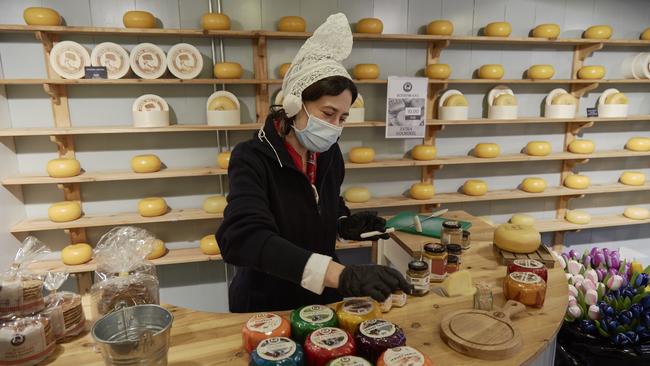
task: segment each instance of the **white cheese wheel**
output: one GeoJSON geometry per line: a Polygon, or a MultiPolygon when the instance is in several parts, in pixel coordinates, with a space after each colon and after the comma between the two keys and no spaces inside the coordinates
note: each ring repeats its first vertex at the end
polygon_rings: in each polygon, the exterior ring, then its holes
{"type": "Polygon", "coordinates": [[[531,193],[540,193],[544,191],[547,187],[546,181],[542,178],[534,177],[525,178],[522,182],[521,187],[523,191],[531,193]]]}
{"type": "Polygon", "coordinates": [[[569,188],[576,189],[585,189],[589,187],[590,183],[590,179],[588,176],[576,174],[571,174],[566,177],[564,181],[564,185],[569,188]]]}
{"type": "Polygon", "coordinates": [[[344,197],[347,202],[354,203],[364,203],[370,200],[371,194],[367,188],[363,187],[352,187],[347,189],[344,193],[344,197]]]}
{"type": "Polygon", "coordinates": [[[520,213],[512,215],[512,216],[509,221],[511,224],[527,226],[533,226],[535,222],[535,220],[532,216],[524,214],[518,214],[520,213]]]}
{"type": "Polygon", "coordinates": [[[627,171],[622,173],[620,177],[620,182],[623,184],[634,186],[640,186],[645,184],[646,178],[645,174],[641,172],[631,171],[627,171]]]}
{"type": "Polygon", "coordinates": [[[541,244],[541,236],[539,232],[529,225],[501,224],[494,230],[494,244],[500,249],[515,253],[531,253],[537,250],[541,244]]]}
{"type": "Polygon", "coordinates": [[[628,218],[638,220],[644,220],[650,218],[650,212],[647,208],[636,206],[630,206],[632,207],[627,207],[624,211],[623,215],[628,218]]]}
{"type": "Polygon", "coordinates": [[[567,210],[565,215],[565,219],[570,222],[576,224],[588,224],[591,220],[591,215],[588,213],[584,211],[580,210],[567,210]]]}
{"type": "Polygon", "coordinates": [[[152,217],[164,215],[168,211],[168,207],[165,200],[159,197],[149,197],[140,200],[138,204],[138,211],[141,216],[146,217],[152,217]]]}
{"type": "Polygon", "coordinates": [[[56,222],[67,222],[75,220],[81,218],[81,207],[79,203],[74,201],[64,201],[52,204],[48,209],[48,216],[51,221],[56,222]]]}

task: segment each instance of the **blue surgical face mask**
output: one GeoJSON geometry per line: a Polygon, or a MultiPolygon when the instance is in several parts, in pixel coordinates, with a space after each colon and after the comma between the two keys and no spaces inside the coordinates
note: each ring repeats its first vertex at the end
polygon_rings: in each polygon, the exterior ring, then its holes
{"type": "Polygon", "coordinates": [[[297,129],[295,126],[292,126],[300,143],[309,151],[321,153],[327,151],[335,143],[336,143],[342,132],[342,127],[336,126],[312,115],[310,115],[303,103],[303,107],[308,117],[307,126],[302,130],[297,129]]]}

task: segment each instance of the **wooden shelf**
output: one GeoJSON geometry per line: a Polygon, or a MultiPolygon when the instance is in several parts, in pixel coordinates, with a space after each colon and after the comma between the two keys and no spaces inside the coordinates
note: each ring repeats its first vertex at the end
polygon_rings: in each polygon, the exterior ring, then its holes
{"type": "Polygon", "coordinates": [[[429,120],[427,124],[436,125],[443,125],[447,126],[462,125],[481,125],[504,124],[535,124],[558,123],[587,123],[592,122],[596,123],[605,122],[621,122],[644,121],[650,121],[650,115],[633,115],[625,117],[577,117],[572,119],[552,118],[533,116],[523,116],[516,119],[499,119],[475,118],[464,120],[443,120],[437,119],[429,120]]]}
{"type": "MultiPolygon", "coordinates": [[[[450,85],[471,84],[486,84],[493,85],[500,84],[545,84],[549,85],[566,84],[572,85],[573,84],[645,84],[650,83],[650,79],[608,79],[592,80],[570,79],[549,79],[545,80],[531,79],[441,79],[429,79],[429,84],[446,84],[450,85]]],[[[365,79],[361,80],[353,80],[357,84],[387,84],[388,80],[384,79],[365,79]]],[[[261,81],[262,83],[273,84],[282,84],[282,79],[275,79],[271,80],[261,81]]]]}
{"type": "Polygon", "coordinates": [[[541,232],[549,232],[570,231],[588,229],[602,228],[622,226],[646,224],[650,224],[650,219],[638,220],[630,219],[622,215],[597,216],[593,216],[589,224],[580,225],[571,223],[562,219],[538,221],[535,224],[535,228],[541,232]]]}

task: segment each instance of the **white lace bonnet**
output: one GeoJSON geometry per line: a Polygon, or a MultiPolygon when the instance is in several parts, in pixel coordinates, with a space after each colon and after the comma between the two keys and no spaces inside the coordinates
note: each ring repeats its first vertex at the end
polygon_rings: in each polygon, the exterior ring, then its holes
{"type": "Polygon", "coordinates": [[[282,88],[284,96],[282,104],[288,117],[293,117],[299,112],[302,106],[302,92],[313,83],[331,76],[341,76],[352,79],[341,63],[351,52],[353,41],[351,31],[347,17],[342,13],[338,13],[329,16],[325,22],[317,28],[313,34],[302,46],[294,58],[291,65],[284,78],[282,88]]]}

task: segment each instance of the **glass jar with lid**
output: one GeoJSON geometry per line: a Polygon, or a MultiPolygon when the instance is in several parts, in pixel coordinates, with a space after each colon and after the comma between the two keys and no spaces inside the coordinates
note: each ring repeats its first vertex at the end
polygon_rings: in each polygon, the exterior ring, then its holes
{"type": "Polygon", "coordinates": [[[419,260],[414,260],[408,263],[408,270],[406,273],[406,278],[409,283],[413,286],[413,291],[411,295],[416,296],[424,296],[429,292],[430,288],[430,270],[426,262],[419,260]]]}
{"type": "Polygon", "coordinates": [[[442,282],[446,278],[447,274],[446,268],[447,264],[447,257],[448,257],[446,248],[442,244],[434,243],[429,243],[424,246],[423,262],[424,260],[429,266],[431,274],[430,278],[431,282],[442,282]]]}
{"type": "Polygon", "coordinates": [[[463,230],[461,224],[457,221],[449,220],[451,221],[444,221],[442,225],[441,239],[441,243],[445,246],[449,244],[456,244],[461,245],[463,238],[463,230]]]}

